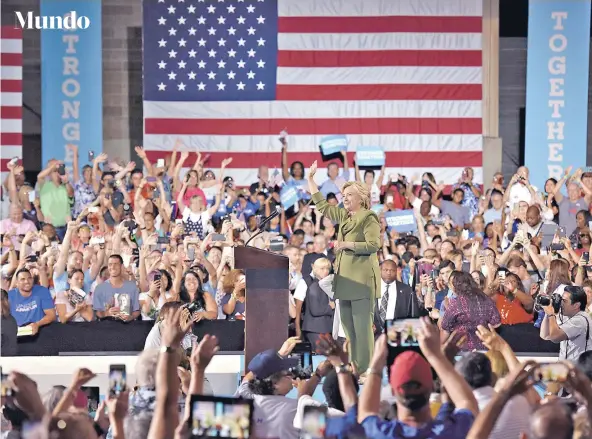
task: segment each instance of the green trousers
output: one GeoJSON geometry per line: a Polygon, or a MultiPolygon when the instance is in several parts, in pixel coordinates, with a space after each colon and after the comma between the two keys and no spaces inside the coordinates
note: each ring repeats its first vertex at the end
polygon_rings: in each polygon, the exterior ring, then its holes
{"type": "Polygon", "coordinates": [[[356,300],[339,300],[341,322],[346,336],[349,341],[349,349],[350,361],[356,364],[359,373],[362,374],[368,369],[373,352],[374,346],[374,336],[372,328],[374,308],[374,301],[368,298],[356,300]]]}

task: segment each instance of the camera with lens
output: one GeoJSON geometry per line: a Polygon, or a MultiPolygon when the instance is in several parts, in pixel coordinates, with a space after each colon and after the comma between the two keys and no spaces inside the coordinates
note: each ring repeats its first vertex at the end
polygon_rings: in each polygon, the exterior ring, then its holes
{"type": "Polygon", "coordinates": [[[555,293],[550,296],[540,295],[536,297],[535,302],[535,308],[537,311],[542,309],[544,307],[551,305],[556,313],[560,311],[562,303],[562,295],[555,293]]]}

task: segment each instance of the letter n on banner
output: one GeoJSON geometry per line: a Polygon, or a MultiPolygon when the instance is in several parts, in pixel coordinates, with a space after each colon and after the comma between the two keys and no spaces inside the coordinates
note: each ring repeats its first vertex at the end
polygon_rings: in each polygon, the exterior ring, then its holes
{"type": "Polygon", "coordinates": [[[591,3],[587,0],[529,0],[527,68],[526,126],[525,165],[530,169],[530,180],[541,190],[546,179],[552,177],[559,179],[565,167],[572,165],[578,167],[586,165],[589,63],[591,3]]]}
{"type": "Polygon", "coordinates": [[[43,166],[52,158],[64,160],[68,170],[71,171],[73,156],[65,147],[69,144],[77,145],[79,152],[79,165],[81,169],[88,161],[88,151],[94,151],[96,156],[102,152],[103,136],[102,87],[102,45],[101,0],[86,0],[82,1],[66,0],[41,0],[40,7],[41,16],[72,16],[74,12],[78,22],[89,27],[83,28],[76,26],[72,29],[41,29],[41,47],[42,105],[42,154],[43,166]]]}

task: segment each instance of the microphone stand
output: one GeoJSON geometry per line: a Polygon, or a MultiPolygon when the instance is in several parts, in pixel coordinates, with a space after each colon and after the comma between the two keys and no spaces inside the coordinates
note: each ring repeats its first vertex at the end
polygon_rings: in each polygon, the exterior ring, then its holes
{"type": "Polygon", "coordinates": [[[268,223],[274,218],[279,215],[279,211],[276,210],[267,217],[262,220],[255,234],[254,234],[249,238],[245,244],[246,248],[252,240],[263,232],[263,227],[268,223]]]}

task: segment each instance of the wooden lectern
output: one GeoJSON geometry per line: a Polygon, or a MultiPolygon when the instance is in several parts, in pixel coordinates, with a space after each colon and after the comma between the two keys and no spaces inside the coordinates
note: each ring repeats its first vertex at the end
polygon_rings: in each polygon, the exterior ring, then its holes
{"type": "Polygon", "coordinates": [[[289,261],[287,257],[252,247],[234,247],[235,268],[244,270],[246,275],[246,291],[245,348],[245,369],[252,358],[260,352],[272,348],[278,350],[287,338],[288,334],[289,312],[289,261]]]}

